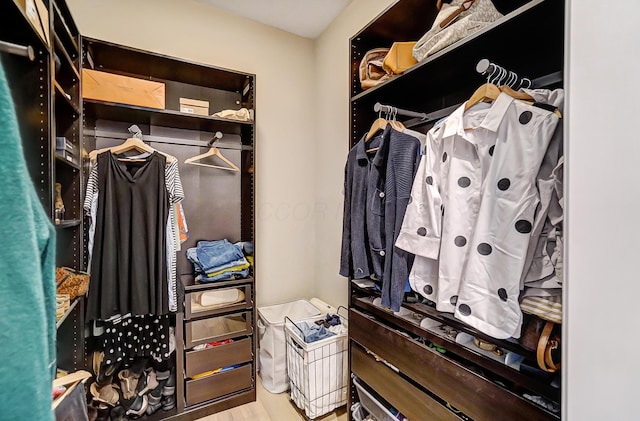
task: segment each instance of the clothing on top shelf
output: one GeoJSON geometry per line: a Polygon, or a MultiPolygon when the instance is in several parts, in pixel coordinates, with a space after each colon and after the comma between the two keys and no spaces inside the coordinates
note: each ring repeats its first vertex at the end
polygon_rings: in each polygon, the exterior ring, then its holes
{"type": "MultiPolygon", "coordinates": [[[[19,127],[13,102],[3,66],[0,60],[0,167],[0,178],[4,181],[0,193],[0,234],[3,244],[3,250],[0,254],[0,339],[0,417],[4,419],[25,420],[53,420],[51,386],[56,366],[56,320],[56,289],[54,269],[56,248],[55,241],[55,231],[37,195],[25,161],[19,127]]],[[[26,138],[25,144],[38,142],[38,138],[26,138]]]]}
{"type": "Polygon", "coordinates": [[[535,180],[560,118],[553,112],[518,101],[503,93],[490,105],[481,103],[464,112],[464,104],[440,125],[429,131],[426,154],[422,159],[413,186],[409,205],[396,246],[417,256],[409,278],[413,289],[434,302],[439,311],[454,312],[455,317],[495,338],[519,337],[522,319],[519,303],[520,281],[524,268],[537,206],[541,202],[535,180]]]}
{"type": "MultiPolygon", "coordinates": [[[[178,218],[172,216],[176,209],[176,205],[185,198],[178,168],[178,162],[174,161],[164,167],[164,182],[170,205],[165,230],[166,242],[166,263],[167,279],[166,284],[169,311],[177,311],[176,251],[175,245],[179,230],[172,222],[175,218],[186,227],[186,222],[183,211],[178,218]]],[[[92,265],[94,258],[94,245],[98,210],[101,205],[99,200],[101,188],[105,186],[105,181],[99,181],[99,160],[92,165],[88,179],[86,192],[83,207],[85,211],[91,218],[88,235],[88,248],[89,254],[88,271],[92,272],[92,265]]],[[[143,246],[142,251],[147,252],[151,250],[143,246]]],[[[145,238],[137,238],[136,241],[143,241],[145,238]]],[[[151,203],[144,203],[144,209],[151,203]]],[[[145,159],[151,159],[152,154],[145,159]]],[[[157,176],[162,176],[159,172],[157,176]]]]}
{"type": "Polygon", "coordinates": [[[207,241],[199,241],[196,247],[189,248],[186,253],[188,258],[194,265],[195,270],[197,274],[196,281],[203,282],[210,282],[237,277],[244,278],[248,276],[250,264],[244,254],[242,249],[247,249],[252,251],[252,246],[247,245],[251,243],[242,243],[232,244],[226,239],[221,240],[207,241]]]}
{"type": "Polygon", "coordinates": [[[398,131],[387,125],[384,131],[380,132],[367,142],[364,136],[349,152],[345,169],[345,195],[340,275],[358,278],[370,277],[382,282],[382,294],[383,304],[397,311],[402,301],[405,286],[413,258],[408,252],[393,246],[399,232],[410,197],[411,187],[420,159],[421,141],[409,131],[405,133],[398,131]],[[366,150],[378,148],[373,157],[369,156],[366,150]]]}
{"type": "Polygon", "coordinates": [[[241,108],[238,110],[226,109],[215,113],[211,116],[222,118],[241,121],[253,121],[253,111],[246,108],[241,108]]]}

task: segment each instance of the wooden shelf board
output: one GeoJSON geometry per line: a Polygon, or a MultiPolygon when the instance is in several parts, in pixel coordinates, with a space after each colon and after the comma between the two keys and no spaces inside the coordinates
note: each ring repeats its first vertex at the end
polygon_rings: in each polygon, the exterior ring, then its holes
{"type": "Polygon", "coordinates": [[[80,117],[80,112],[78,108],[66,95],[66,93],[62,88],[57,81],[54,81],[55,89],[56,99],[59,99],[69,107],[76,115],[76,119],[80,117]]]}
{"type": "Polygon", "coordinates": [[[114,121],[129,122],[137,124],[145,124],[210,132],[219,131],[232,134],[240,134],[243,126],[252,126],[254,122],[246,122],[224,119],[216,117],[204,116],[183,113],[178,111],[157,109],[146,107],[115,103],[89,99],[83,99],[83,102],[86,116],[101,119],[114,121]]]}
{"type": "Polygon", "coordinates": [[[137,49],[87,37],[84,37],[84,43],[95,65],[95,70],[107,71],[114,73],[140,77],[147,79],[161,79],[241,93],[248,80],[253,79],[255,75],[251,74],[193,62],[156,53],[137,49]]]}
{"type": "Polygon", "coordinates": [[[241,285],[255,282],[252,276],[242,279],[227,281],[219,281],[207,283],[195,283],[195,279],[193,275],[179,275],[185,287],[185,292],[189,292],[208,289],[221,287],[225,287],[241,285]]]}
{"type": "Polygon", "coordinates": [[[435,53],[409,69],[403,74],[395,76],[376,86],[352,96],[351,101],[354,102],[369,97],[373,97],[376,93],[387,89],[396,85],[401,81],[413,80],[417,81],[424,76],[431,77],[428,68],[444,56],[458,53],[463,54],[466,48],[476,39],[491,31],[498,30],[505,27],[510,24],[516,25],[519,17],[548,0],[533,0],[499,19],[490,25],[435,53]]]}
{"type": "Polygon", "coordinates": [[[75,308],[81,298],[77,297],[71,303],[69,308],[65,313],[56,323],[56,330],[60,327],[75,308]]]}
{"type": "Polygon", "coordinates": [[[80,170],[80,165],[72,161],[67,160],[65,157],[55,153],[56,162],[60,162],[65,164],[76,170],[80,170]]]}

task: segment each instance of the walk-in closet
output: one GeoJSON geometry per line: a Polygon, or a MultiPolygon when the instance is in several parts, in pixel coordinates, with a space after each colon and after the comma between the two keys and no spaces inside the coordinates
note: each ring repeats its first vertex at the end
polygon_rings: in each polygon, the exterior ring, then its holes
{"type": "Polygon", "coordinates": [[[0,372],[0,420],[115,421],[136,420],[264,421],[635,420],[636,339],[636,237],[640,231],[634,91],[640,60],[636,54],[640,5],[587,0],[142,0],[5,0],[0,6],[0,372]]]}

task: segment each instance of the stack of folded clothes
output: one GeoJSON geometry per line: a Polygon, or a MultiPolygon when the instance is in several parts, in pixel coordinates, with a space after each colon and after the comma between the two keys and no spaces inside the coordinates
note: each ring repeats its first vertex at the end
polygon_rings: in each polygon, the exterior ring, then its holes
{"type": "Polygon", "coordinates": [[[247,277],[249,274],[250,263],[245,256],[245,252],[250,255],[254,252],[252,244],[247,242],[232,244],[227,239],[213,241],[199,241],[196,247],[187,249],[187,257],[194,265],[195,270],[197,274],[196,281],[201,282],[210,282],[247,277]]]}

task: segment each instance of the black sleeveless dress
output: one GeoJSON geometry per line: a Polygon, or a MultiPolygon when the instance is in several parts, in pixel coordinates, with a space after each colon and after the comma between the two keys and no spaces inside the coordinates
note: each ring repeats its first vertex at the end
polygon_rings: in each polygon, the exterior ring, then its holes
{"type": "Polygon", "coordinates": [[[89,291],[87,303],[87,320],[105,320],[116,314],[146,315],[150,314],[159,315],[168,313],[166,245],[166,230],[169,211],[169,198],[165,183],[165,173],[166,157],[155,152],[141,162],[121,162],[108,151],[98,155],[98,202],[89,291]]]}

